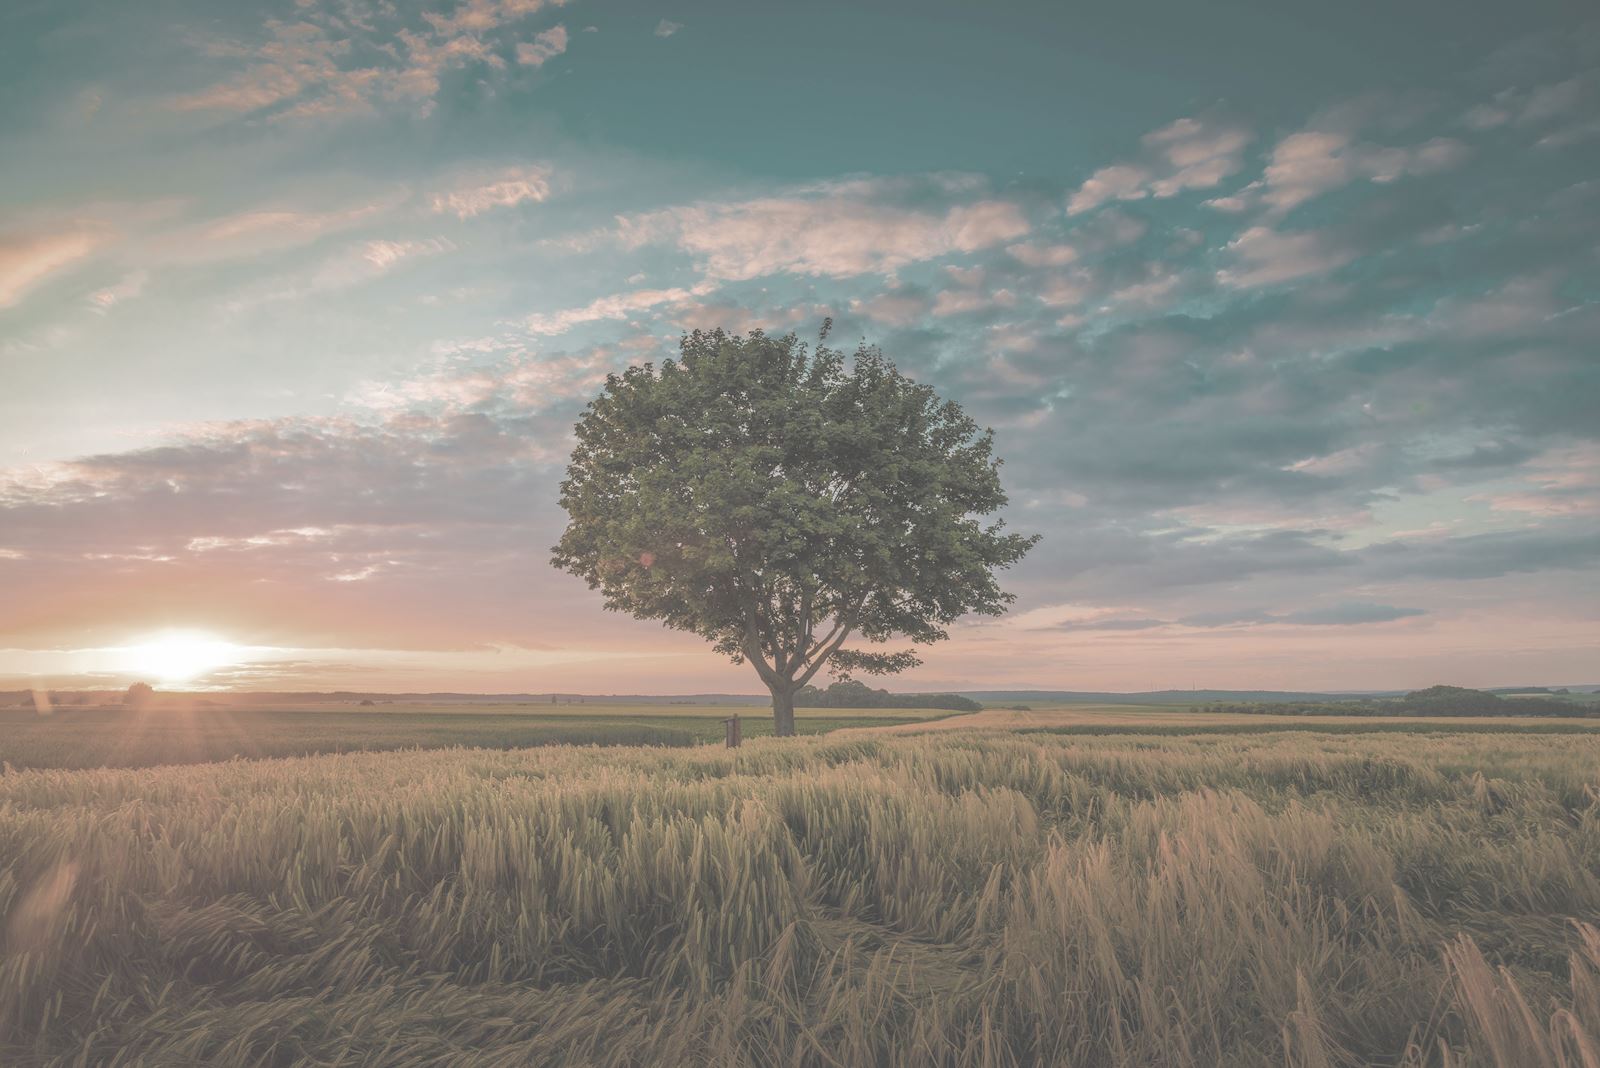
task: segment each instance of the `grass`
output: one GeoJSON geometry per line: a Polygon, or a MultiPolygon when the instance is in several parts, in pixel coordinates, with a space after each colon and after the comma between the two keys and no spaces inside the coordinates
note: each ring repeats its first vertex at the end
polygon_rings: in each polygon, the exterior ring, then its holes
{"type": "Polygon", "coordinates": [[[408,751],[126,770],[18,771],[0,778],[0,1062],[9,1065],[983,1065],[1591,1068],[1600,1034],[1600,737],[1500,733],[1340,734],[1277,731],[1247,735],[940,735],[756,740],[735,753],[717,747],[408,751]]]}
{"type": "MultiPolygon", "coordinates": [[[[503,711],[500,706],[478,706],[473,710],[402,706],[356,710],[161,708],[139,712],[116,709],[63,709],[46,718],[21,710],[0,710],[0,760],[16,768],[60,768],[129,767],[201,763],[235,758],[288,757],[328,753],[464,746],[507,749],[563,744],[685,746],[722,739],[722,718],[738,712],[746,737],[771,735],[771,715],[760,709],[718,707],[572,706],[548,714],[539,706],[503,711]],[[586,715],[569,710],[588,708],[586,715]]],[[[828,710],[797,717],[797,730],[806,735],[844,727],[916,722],[948,713],[895,710],[899,715],[873,715],[874,710],[828,710]]]]}
{"type": "Polygon", "coordinates": [[[1356,717],[1335,721],[1300,722],[1290,719],[1267,719],[1263,717],[1250,717],[1264,722],[1212,722],[1132,724],[1091,722],[1070,726],[1022,727],[1017,732],[1026,734],[1093,735],[1147,735],[1173,737],[1213,735],[1246,735],[1282,732],[1305,732],[1323,734],[1572,734],[1600,737],[1600,723],[1557,719],[1528,721],[1505,719],[1476,720],[1444,718],[1412,718],[1392,720],[1356,717]]]}

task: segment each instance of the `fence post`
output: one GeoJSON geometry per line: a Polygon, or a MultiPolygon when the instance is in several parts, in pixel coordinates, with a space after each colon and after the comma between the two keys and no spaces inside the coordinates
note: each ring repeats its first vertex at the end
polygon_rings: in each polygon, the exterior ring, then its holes
{"type": "Polygon", "coordinates": [[[740,717],[736,714],[734,716],[724,719],[726,743],[727,748],[738,748],[742,742],[742,733],[740,717]]]}

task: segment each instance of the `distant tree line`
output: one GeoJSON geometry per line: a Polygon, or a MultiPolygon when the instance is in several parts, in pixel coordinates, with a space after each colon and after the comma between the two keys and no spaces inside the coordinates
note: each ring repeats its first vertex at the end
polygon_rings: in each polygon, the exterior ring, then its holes
{"type": "Polygon", "coordinates": [[[977,701],[951,693],[933,694],[895,694],[883,689],[874,689],[854,679],[841,679],[822,689],[808,685],[795,692],[794,701],[795,707],[806,708],[927,708],[968,712],[981,710],[983,706],[977,701]]]}
{"type": "Polygon", "coordinates": [[[1202,711],[1225,713],[1267,715],[1333,716],[1542,716],[1579,717],[1600,715],[1600,705],[1565,699],[1559,696],[1507,697],[1484,691],[1452,686],[1438,685],[1397,697],[1352,699],[1335,701],[1260,702],[1206,705],[1202,711]]]}

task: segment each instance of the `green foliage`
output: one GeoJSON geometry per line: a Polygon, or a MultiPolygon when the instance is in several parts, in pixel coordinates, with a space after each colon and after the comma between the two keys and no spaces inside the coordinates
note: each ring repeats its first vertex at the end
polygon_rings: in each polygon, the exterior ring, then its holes
{"type": "Polygon", "coordinates": [[[92,710],[48,717],[0,713],[0,760],[19,768],[149,767],[158,765],[202,763],[236,758],[289,757],[328,753],[467,746],[504,749],[556,745],[637,746],[689,746],[720,733],[715,720],[658,717],[587,719],[508,715],[369,713],[156,709],[132,715],[125,711],[92,710]]]}
{"type": "Polygon", "coordinates": [[[1555,706],[1557,702],[1545,699],[1507,699],[1488,692],[1447,685],[1436,685],[1426,689],[1410,692],[1392,703],[1395,708],[1406,714],[1423,715],[1501,715],[1532,714],[1531,710],[1555,706]]]}
{"type": "Polygon", "coordinates": [[[512,1066],[768,1066],[1230,1068],[1579,1068],[1600,1033],[1600,738],[1482,734],[1338,737],[1301,732],[1236,738],[892,736],[749,743],[742,749],[583,749],[370,753],[134,770],[10,771],[0,776],[0,1065],[339,1065],[416,1068],[512,1066]]]}
{"type": "Polygon", "coordinates": [[[1437,685],[1398,697],[1324,701],[1257,702],[1238,704],[1215,704],[1202,706],[1201,710],[1210,713],[1310,716],[1493,716],[1498,717],[1527,716],[1583,717],[1597,714],[1593,705],[1553,696],[1503,697],[1494,693],[1453,686],[1437,685]]]}
{"type": "Polygon", "coordinates": [[[958,407],[902,375],[878,350],[862,346],[847,369],[843,353],[821,345],[812,353],[794,337],[734,336],[718,330],[684,336],[679,359],[614,375],[581,417],[560,500],[570,519],[552,560],[603,593],[607,607],[699,635],[736,662],[750,662],[774,696],[780,730],[794,693],[830,661],[839,670],[888,674],[917,664],[914,653],[870,648],[900,637],[919,644],[944,639],[947,625],[968,613],[999,614],[1013,598],[1000,590],[993,573],[1018,561],[1035,541],[982,521],[1006,503],[991,439],[958,407]]]}
{"type": "Polygon", "coordinates": [[[983,707],[979,702],[956,694],[893,694],[883,689],[873,689],[856,680],[846,678],[835,681],[824,690],[813,686],[804,686],[794,694],[794,705],[798,708],[922,708],[969,712],[980,711],[983,707]]]}
{"type": "MultiPolygon", "coordinates": [[[[127,768],[200,763],[238,758],[295,757],[315,754],[467,747],[509,749],[555,745],[680,747],[723,740],[723,717],[755,710],[733,706],[667,713],[615,707],[594,712],[551,714],[497,711],[407,711],[361,712],[165,707],[133,716],[103,708],[50,716],[0,709],[0,761],[18,768],[43,769],[127,768]]],[[[877,713],[808,714],[796,719],[797,734],[816,734],[844,728],[917,723],[940,718],[924,703],[903,714],[877,713]]],[[[773,733],[771,718],[746,715],[742,729],[746,739],[773,733]]]]}

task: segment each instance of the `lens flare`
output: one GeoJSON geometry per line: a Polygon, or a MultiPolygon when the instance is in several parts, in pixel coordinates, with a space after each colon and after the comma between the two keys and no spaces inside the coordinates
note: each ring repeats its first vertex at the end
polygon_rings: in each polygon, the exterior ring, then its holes
{"type": "Polygon", "coordinates": [[[188,681],[211,671],[238,663],[240,651],[238,646],[201,632],[181,631],[162,634],[142,643],[126,647],[124,668],[129,672],[167,682],[188,681]]]}

